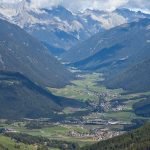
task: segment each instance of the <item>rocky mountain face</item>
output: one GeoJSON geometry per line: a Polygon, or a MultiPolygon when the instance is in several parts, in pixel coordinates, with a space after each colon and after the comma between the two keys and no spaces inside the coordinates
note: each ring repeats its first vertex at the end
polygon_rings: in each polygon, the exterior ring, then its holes
{"type": "Polygon", "coordinates": [[[144,14],[140,12],[136,12],[125,9],[119,9],[112,12],[103,11],[97,10],[88,10],[81,12],[74,13],[61,6],[50,8],[52,9],[36,9],[31,7],[30,1],[26,0],[22,0],[16,4],[9,4],[1,2],[0,9],[0,17],[7,20],[12,23],[16,24],[23,28],[29,33],[44,43],[50,50],[55,49],[56,53],[59,53],[61,49],[67,50],[78,43],[87,39],[91,36],[101,31],[106,30],[119,25],[135,20],[135,19],[149,17],[149,15],[144,14]]]}

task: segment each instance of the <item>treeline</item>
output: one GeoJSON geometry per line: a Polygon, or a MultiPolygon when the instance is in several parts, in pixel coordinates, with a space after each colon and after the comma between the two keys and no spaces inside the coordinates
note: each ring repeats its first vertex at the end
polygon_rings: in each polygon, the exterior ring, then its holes
{"type": "Polygon", "coordinates": [[[98,144],[92,144],[94,145],[84,147],[79,150],[150,150],[150,124],[146,124],[146,125],[140,128],[128,133],[111,139],[97,143],[98,144]]]}
{"type": "MultiPolygon", "coordinates": [[[[34,145],[35,144],[40,146],[41,145],[43,147],[45,147],[44,150],[46,150],[46,148],[46,146],[48,150],[48,147],[58,148],[62,150],[75,150],[79,148],[78,144],[70,142],[62,141],[55,140],[51,140],[47,138],[39,136],[34,136],[26,134],[18,133],[6,133],[5,136],[7,136],[15,140],[17,141],[15,142],[19,142],[30,145],[34,145]]],[[[44,148],[40,148],[42,149],[44,148]]]]}
{"type": "Polygon", "coordinates": [[[146,117],[150,117],[150,96],[146,96],[148,97],[144,97],[145,99],[138,102],[133,105],[133,107],[135,114],[141,116],[146,117]]]}
{"type": "Polygon", "coordinates": [[[133,123],[124,125],[124,129],[122,130],[127,131],[131,131],[140,127],[147,123],[149,120],[147,119],[133,119],[131,122],[133,123]]]}

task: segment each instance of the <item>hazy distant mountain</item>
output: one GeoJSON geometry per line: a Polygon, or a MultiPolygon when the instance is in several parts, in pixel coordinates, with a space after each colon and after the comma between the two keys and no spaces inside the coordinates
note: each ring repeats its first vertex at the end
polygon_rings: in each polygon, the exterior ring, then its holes
{"type": "Polygon", "coordinates": [[[122,9],[111,12],[95,10],[87,10],[83,12],[72,13],[72,12],[61,6],[56,7],[49,9],[34,9],[30,7],[30,2],[26,0],[17,3],[12,5],[5,3],[1,3],[0,8],[0,17],[1,17],[13,23],[18,25],[23,28],[27,31],[32,35],[37,38],[48,46],[50,50],[54,48],[60,52],[59,49],[68,49],[80,42],[99,32],[119,25],[128,22],[135,20],[135,19],[149,17],[150,15],[147,15],[140,12],[136,12],[126,9],[122,9]]]}
{"type": "Polygon", "coordinates": [[[10,71],[19,72],[23,74],[33,81],[43,86],[59,87],[69,83],[69,81],[73,76],[69,71],[64,68],[64,66],[59,63],[40,42],[32,37],[23,30],[17,26],[9,23],[3,20],[0,20],[0,70],[6,70],[10,71]]]}

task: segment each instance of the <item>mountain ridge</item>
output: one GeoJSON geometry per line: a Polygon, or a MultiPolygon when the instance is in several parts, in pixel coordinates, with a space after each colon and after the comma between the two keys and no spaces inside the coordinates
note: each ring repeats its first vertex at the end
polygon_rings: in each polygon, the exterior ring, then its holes
{"type": "Polygon", "coordinates": [[[75,78],[73,77],[75,76],[71,73],[59,62],[57,60],[48,50],[45,46],[44,46],[37,40],[31,36],[23,30],[17,26],[9,23],[7,21],[1,20],[0,21],[0,66],[1,70],[6,70],[10,71],[19,72],[30,78],[30,79],[39,84],[44,86],[55,87],[61,87],[69,83],[71,79],[75,78]]]}

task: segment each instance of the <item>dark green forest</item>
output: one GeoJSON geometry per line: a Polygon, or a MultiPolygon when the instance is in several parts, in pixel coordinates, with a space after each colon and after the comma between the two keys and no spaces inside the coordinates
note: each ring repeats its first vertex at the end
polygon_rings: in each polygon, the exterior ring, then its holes
{"type": "Polygon", "coordinates": [[[96,144],[90,145],[92,146],[87,146],[80,149],[81,150],[150,150],[150,124],[147,124],[142,127],[126,134],[120,136],[104,141],[100,142],[96,144]]]}

